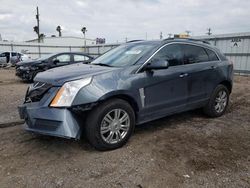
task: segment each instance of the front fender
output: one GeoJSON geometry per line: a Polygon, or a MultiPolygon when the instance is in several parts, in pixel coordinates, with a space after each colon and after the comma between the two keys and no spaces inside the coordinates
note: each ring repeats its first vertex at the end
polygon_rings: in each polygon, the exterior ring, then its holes
{"type": "Polygon", "coordinates": [[[114,84],[109,85],[109,84],[104,85],[96,83],[97,82],[91,83],[91,84],[81,89],[76,96],[72,104],[72,106],[85,105],[85,104],[98,103],[112,97],[120,95],[124,96],[128,96],[128,97],[133,99],[136,103],[138,103],[139,93],[136,89],[132,89],[118,88],[120,87],[114,84]]]}

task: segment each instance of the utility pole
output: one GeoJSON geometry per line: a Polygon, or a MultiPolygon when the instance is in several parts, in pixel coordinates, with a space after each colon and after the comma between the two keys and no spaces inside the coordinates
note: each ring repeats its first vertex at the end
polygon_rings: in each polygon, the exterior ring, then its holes
{"type": "Polygon", "coordinates": [[[206,33],[206,34],[210,36],[211,34],[212,36],[211,28],[206,29],[209,31],[206,33]]]}
{"type": "Polygon", "coordinates": [[[35,28],[33,28],[34,30],[37,34],[38,38],[38,42],[40,43],[40,28],[39,21],[40,23],[39,14],[39,10],[37,6],[36,8],[37,14],[36,15],[37,25],[33,27],[35,28]]]}
{"type": "Polygon", "coordinates": [[[87,30],[86,27],[83,27],[81,30],[84,36],[84,52],[86,52],[86,34],[87,30]]]}
{"type": "Polygon", "coordinates": [[[161,31],[160,33],[160,40],[164,39],[163,38],[163,35],[161,31]]]}
{"type": "Polygon", "coordinates": [[[61,26],[57,26],[56,31],[58,31],[59,35],[60,38],[62,36],[61,29],[62,31],[61,26]]]}

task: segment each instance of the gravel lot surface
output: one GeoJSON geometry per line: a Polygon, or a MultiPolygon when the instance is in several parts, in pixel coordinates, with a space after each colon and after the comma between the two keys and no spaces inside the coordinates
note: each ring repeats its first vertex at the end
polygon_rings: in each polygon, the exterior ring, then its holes
{"type": "MultiPolygon", "coordinates": [[[[134,134],[128,144],[121,148],[114,151],[104,152],[95,151],[84,141],[80,142],[51,137],[34,135],[23,131],[21,125],[5,128],[0,128],[0,187],[85,187],[135,187],[139,188],[150,187],[244,187],[250,187],[250,77],[235,77],[235,82],[229,109],[223,117],[212,119],[205,116],[198,110],[179,114],[148,123],[137,127],[134,134]]],[[[21,102],[27,86],[13,77],[14,71],[0,71],[1,102],[0,107],[0,119],[16,119],[16,105],[21,102]],[[11,81],[7,85],[6,80],[11,81]]]]}
{"type": "Polygon", "coordinates": [[[0,69],[0,120],[0,124],[8,122],[19,121],[20,121],[17,109],[17,106],[23,102],[23,99],[27,88],[29,84],[22,82],[21,82],[19,78],[15,76],[15,71],[13,68],[10,70],[0,69]]]}

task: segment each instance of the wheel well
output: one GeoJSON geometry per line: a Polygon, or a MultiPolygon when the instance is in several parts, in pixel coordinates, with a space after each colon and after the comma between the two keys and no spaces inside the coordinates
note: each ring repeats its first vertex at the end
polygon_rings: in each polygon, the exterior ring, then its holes
{"type": "Polygon", "coordinates": [[[232,91],[232,84],[228,81],[223,81],[219,84],[221,84],[227,87],[227,88],[230,94],[232,91]]]}
{"type": "Polygon", "coordinates": [[[134,110],[135,114],[139,111],[139,108],[137,102],[131,97],[127,95],[121,94],[117,95],[116,95],[106,98],[105,101],[108,100],[113,99],[111,98],[116,98],[124,100],[129,103],[134,110]]]}

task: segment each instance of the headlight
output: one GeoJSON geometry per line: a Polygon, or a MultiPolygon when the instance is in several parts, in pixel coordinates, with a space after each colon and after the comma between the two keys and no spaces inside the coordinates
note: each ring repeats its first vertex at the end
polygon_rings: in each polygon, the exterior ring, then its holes
{"type": "Polygon", "coordinates": [[[60,89],[57,93],[53,100],[52,101],[50,105],[52,107],[67,107],[71,106],[72,103],[76,95],[82,87],[86,86],[91,83],[92,77],[89,78],[87,78],[74,81],[66,82],[60,89]]]}

